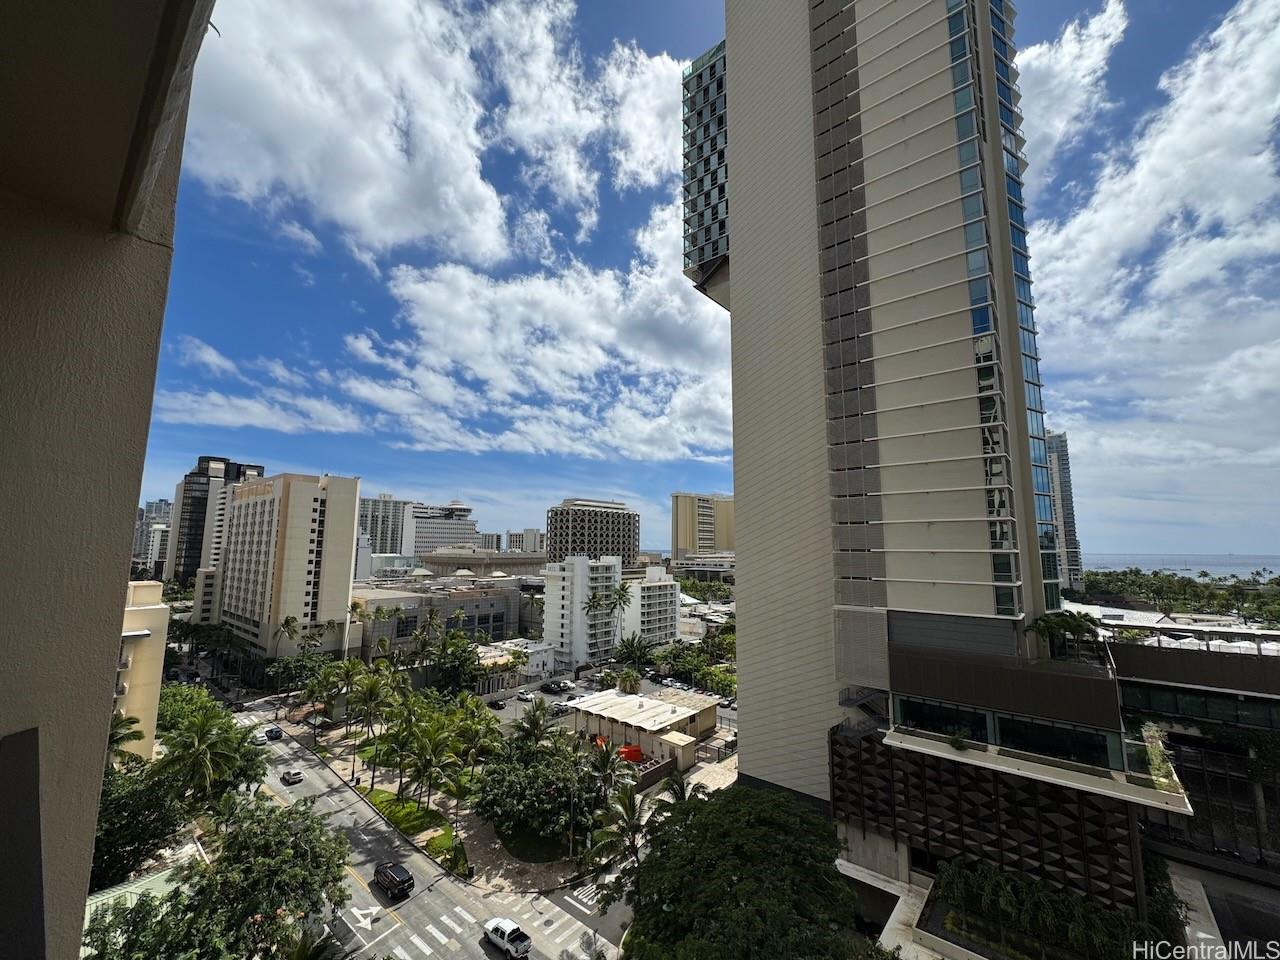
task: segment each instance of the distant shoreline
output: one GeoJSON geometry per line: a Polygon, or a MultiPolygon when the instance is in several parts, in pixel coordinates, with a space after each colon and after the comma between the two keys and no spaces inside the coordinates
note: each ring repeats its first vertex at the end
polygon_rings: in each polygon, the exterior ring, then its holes
{"type": "Polygon", "coordinates": [[[1212,576],[1229,576],[1234,574],[1245,578],[1256,569],[1268,568],[1280,576],[1280,555],[1226,554],[1122,554],[1084,553],[1082,557],[1084,569],[1102,572],[1123,570],[1137,567],[1144,572],[1158,570],[1193,578],[1201,571],[1206,571],[1212,576]]]}

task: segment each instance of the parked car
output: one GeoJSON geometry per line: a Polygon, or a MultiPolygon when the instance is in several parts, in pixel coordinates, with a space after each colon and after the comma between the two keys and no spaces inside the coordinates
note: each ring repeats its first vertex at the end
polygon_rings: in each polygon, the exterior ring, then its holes
{"type": "Polygon", "coordinates": [[[258,746],[264,746],[268,741],[266,734],[262,731],[256,731],[251,738],[251,744],[258,746]]]}
{"type": "Polygon", "coordinates": [[[732,700],[728,698],[720,700],[718,707],[725,709],[731,709],[733,704],[732,700]]]}
{"type": "Polygon", "coordinates": [[[168,670],[166,676],[168,680],[173,681],[179,680],[181,676],[181,671],[175,667],[168,670]]]}
{"type": "Polygon", "coordinates": [[[734,711],[738,711],[738,705],[735,699],[731,704],[730,710],[734,711]]]}
{"type": "Polygon", "coordinates": [[[542,693],[554,693],[559,692],[559,681],[548,681],[541,684],[539,688],[542,693]]]}
{"type": "Polygon", "coordinates": [[[505,918],[493,918],[484,923],[485,938],[504,952],[507,957],[516,958],[528,956],[532,946],[531,938],[512,920],[505,918]]]}
{"type": "Polygon", "coordinates": [[[487,706],[492,709],[497,710],[503,709],[506,705],[506,701],[498,698],[494,698],[487,701],[487,706]]]}
{"type": "Polygon", "coordinates": [[[552,716],[562,716],[570,712],[571,708],[567,702],[556,702],[551,709],[552,716]]]}
{"type": "Polygon", "coordinates": [[[246,708],[245,704],[241,702],[232,702],[229,708],[234,713],[244,712],[246,708]]]}
{"type": "Polygon", "coordinates": [[[565,699],[566,703],[574,701],[578,699],[582,699],[584,695],[576,693],[570,693],[565,699]]]}
{"type": "Polygon", "coordinates": [[[304,778],[303,774],[300,770],[292,769],[282,773],[280,778],[282,783],[287,786],[297,784],[302,782],[304,778]]]}
{"type": "Polygon", "coordinates": [[[282,729],[277,726],[270,726],[265,731],[265,735],[268,740],[276,741],[282,739],[283,735],[282,729]]]}
{"type": "Polygon", "coordinates": [[[411,873],[402,865],[389,861],[378,864],[375,870],[374,880],[387,896],[394,899],[402,899],[408,896],[414,889],[414,879],[411,873]]]}
{"type": "Polygon", "coordinates": [[[516,695],[517,700],[524,702],[531,702],[534,700],[534,696],[531,691],[521,690],[516,695]]]}

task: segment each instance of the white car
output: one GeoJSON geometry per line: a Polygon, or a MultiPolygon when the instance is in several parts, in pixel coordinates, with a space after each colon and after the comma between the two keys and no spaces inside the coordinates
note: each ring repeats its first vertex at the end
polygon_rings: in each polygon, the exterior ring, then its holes
{"type": "Polygon", "coordinates": [[[522,702],[531,702],[534,700],[534,696],[532,692],[525,690],[521,690],[516,695],[516,699],[522,702]]]}
{"type": "Polygon", "coordinates": [[[304,777],[303,773],[299,770],[288,770],[282,773],[280,778],[282,783],[287,786],[297,784],[302,782],[304,777]]]}
{"type": "Polygon", "coordinates": [[[253,735],[251,739],[251,744],[258,746],[263,746],[267,744],[268,740],[264,731],[258,730],[253,735]]]}
{"type": "Polygon", "coordinates": [[[493,918],[483,924],[486,939],[502,950],[507,957],[514,958],[526,957],[530,953],[532,942],[528,935],[512,920],[505,918],[493,918]]]}

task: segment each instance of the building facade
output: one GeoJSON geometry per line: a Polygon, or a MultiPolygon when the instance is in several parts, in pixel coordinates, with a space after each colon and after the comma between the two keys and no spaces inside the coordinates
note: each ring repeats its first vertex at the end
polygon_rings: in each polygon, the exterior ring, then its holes
{"type": "Polygon", "coordinates": [[[401,554],[406,514],[414,505],[412,501],[396,499],[391,493],[383,493],[374,498],[360,498],[358,528],[369,537],[371,554],[401,554]]]}
{"type": "Polygon", "coordinates": [[[621,557],[623,567],[634,567],[639,549],[639,515],[620,502],[582,499],[567,499],[547,512],[546,550],[548,563],[557,564],[569,557],[599,558],[609,556],[621,557]]]}
{"type": "Polygon", "coordinates": [[[559,562],[548,563],[544,569],[543,638],[553,646],[557,672],[588,664],[601,662],[611,657],[618,630],[613,612],[603,603],[599,609],[588,612],[585,606],[593,594],[608,598],[621,581],[623,563],[620,557],[606,556],[595,559],[584,556],[570,556],[559,562]]]}
{"type": "Polygon", "coordinates": [[[166,523],[153,523],[148,531],[143,558],[151,572],[152,577],[162,582],[168,579],[167,573],[168,547],[170,536],[170,526],[166,523]]]}
{"type": "Polygon", "coordinates": [[[1115,677],[1103,661],[1062,663],[1030,626],[1060,605],[1057,521],[1053,509],[1022,195],[1023,157],[1011,7],[1000,0],[934,0],[913,5],[727,0],[726,43],[694,62],[684,75],[686,212],[723,185],[733,213],[732,248],[686,217],[685,270],[701,292],[731,310],[735,459],[737,617],[741,780],[793,791],[834,814],[849,858],[902,880],[956,855],[1039,876],[1057,888],[1143,909],[1138,811],[1152,806],[1186,811],[1185,799],[1131,783],[1115,677]],[[1065,810],[1062,831],[1025,836],[1027,812],[1065,810]],[[964,828],[982,818],[997,841],[969,843],[964,828]],[[718,133],[732,134],[722,159],[718,133]]]}
{"type": "Polygon", "coordinates": [[[241,464],[221,457],[200,456],[194,470],[187,473],[175,488],[166,568],[170,578],[184,584],[191,582],[208,555],[205,532],[210,511],[211,497],[216,510],[218,492],[226,485],[261,478],[264,473],[262,465],[241,464]]]}
{"type": "Polygon", "coordinates": [[[148,502],[138,508],[137,521],[135,526],[132,556],[140,560],[146,558],[147,554],[148,539],[152,525],[159,523],[169,525],[172,513],[172,502],[166,499],[147,501],[148,502]]]}
{"type": "Polygon", "coordinates": [[[542,531],[536,528],[526,528],[520,531],[506,531],[505,548],[508,552],[519,552],[538,553],[545,552],[545,536],[542,531]]]}
{"type": "Polygon", "coordinates": [[[1077,591],[1083,591],[1084,585],[1082,556],[1075,517],[1070,461],[1067,434],[1049,431],[1046,436],[1051,484],[1055,513],[1060,525],[1060,534],[1057,540],[1058,567],[1064,584],[1077,591]]]}
{"type": "Polygon", "coordinates": [[[736,529],[733,497],[728,495],[684,493],[677,492],[671,495],[672,538],[671,543],[671,560],[677,562],[690,555],[701,555],[732,552],[736,549],[736,529]]]}
{"type": "Polygon", "coordinates": [[[655,646],[665,646],[676,642],[679,636],[680,587],[677,581],[661,566],[649,566],[642,575],[625,577],[622,582],[630,589],[631,602],[621,613],[621,636],[629,636],[634,633],[655,646]]]}
{"type": "Polygon", "coordinates": [[[457,500],[438,506],[415,503],[406,508],[402,538],[403,552],[420,558],[439,549],[465,545],[479,546],[481,537],[476,528],[476,522],[471,516],[472,508],[457,500]]]}
{"type": "Polygon", "coordinates": [[[502,534],[497,532],[487,533],[479,533],[479,545],[481,549],[492,551],[501,551],[503,541],[502,534]]]}
{"type": "Polygon", "coordinates": [[[518,581],[511,578],[495,580],[476,580],[471,582],[427,583],[420,586],[395,586],[384,588],[369,586],[352,587],[351,600],[368,611],[395,611],[388,619],[374,619],[359,626],[359,651],[366,660],[372,656],[380,641],[385,639],[392,648],[410,646],[413,632],[426,626],[433,613],[442,630],[460,629],[474,639],[498,642],[518,636],[518,628],[521,596],[518,581]],[[455,615],[459,610],[465,615],[460,622],[455,615]]]}
{"type": "Polygon", "coordinates": [[[162,601],[163,585],[160,581],[133,581],[128,584],[115,683],[113,710],[120,715],[137,718],[138,723],[133,729],[143,734],[143,739],[125,744],[125,749],[147,760],[151,760],[155,741],[159,694],[162,683],[169,616],[169,606],[162,601]]]}
{"type": "Polygon", "coordinates": [[[226,542],[218,569],[218,622],[246,641],[257,658],[273,659],[298,653],[297,642],[282,633],[280,626],[289,617],[296,617],[299,633],[312,631],[331,620],[338,626],[322,635],[321,652],[343,652],[349,611],[356,540],[359,478],[281,474],[239,485],[233,490],[227,524],[226,542]]]}

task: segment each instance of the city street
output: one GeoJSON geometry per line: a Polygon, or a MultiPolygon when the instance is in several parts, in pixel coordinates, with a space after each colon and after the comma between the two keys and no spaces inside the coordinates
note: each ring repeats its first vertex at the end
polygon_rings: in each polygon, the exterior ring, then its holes
{"type": "MultiPolygon", "coordinates": [[[[322,761],[289,737],[268,743],[269,769],[265,789],[287,805],[306,797],[317,797],[316,809],[348,837],[351,844],[347,885],[352,896],[332,930],[348,949],[358,949],[361,960],[391,956],[404,960],[432,957],[498,958],[501,951],[483,942],[482,922],[493,917],[508,917],[518,922],[534,941],[533,957],[549,960],[583,956],[579,946],[581,934],[599,927],[600,919],[571,891],[552,896],[487,892],[445,873],[430,858],[418,851],[374,811],[322,761]],[[388,860],[402,864],[415,876],[415,890],[407,899],[392,904],[371,882],[376,864],[388,860]],[[303,781],[292,786],[283,785],[279,775],[292,768],[303,772],[303,781]]],[[[237,714],[238,723],[269,725],[274,711],[264,704],[263,709],[237,714]]],[[[621,933],[617,924],[607,920],[600,934],[617,942],[621,933]]],[[[587,901],[595,894],[593,885],[583,885],[582,898],[587,901]]]]}

